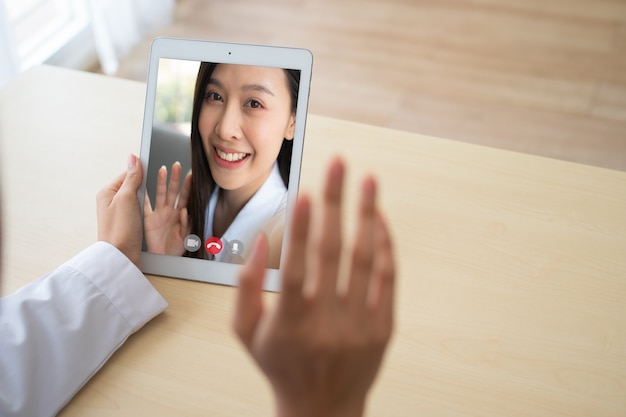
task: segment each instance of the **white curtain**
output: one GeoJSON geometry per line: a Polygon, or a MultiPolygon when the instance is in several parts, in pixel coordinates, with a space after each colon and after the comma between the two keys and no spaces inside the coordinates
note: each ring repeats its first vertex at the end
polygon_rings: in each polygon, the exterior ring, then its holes
{"type": "Polygon", "coordinates": [[[15,49],[14,39],[6,8],[4,2],[0,2],[0,87],[4,86],[9,81],[16,75],[17,75],[19,66],[15,49]]]}
{"type": "Polygon", "coordinates": [[[89,7],[96,47],[103,72],[110,74],[116,73],[119,65],[119,58],[125,54],[148,34],[152,33],[165,26],[171,21],[175,0],[87,0],[89,7]]]}
{"type": "MultiPolygon", "coordinates": [[[[115,74],[119,66],[119,59],[138,43],[147,36],[155,36],[158,31],[170,23],[174,10],[175,0],[79,0],[87,9],[96,50],[103,72],[110,74],[115,74]]],[[[0,87],[7,83],[23,69],[17,53],[19,47],[15,42],[12,25],[8,16],[5,0],[0,0],[0,87]]]]}

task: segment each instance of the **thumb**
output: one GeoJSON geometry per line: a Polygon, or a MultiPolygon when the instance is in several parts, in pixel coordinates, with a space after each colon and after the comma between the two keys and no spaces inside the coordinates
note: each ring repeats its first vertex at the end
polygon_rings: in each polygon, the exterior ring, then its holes
{"type": "Polygon", "coordinates": [[[268,253],[268,244],[263,234],[257,238],[251,255],[244,268],[239,275],[239,279],[233,323],[234,330],[245,346],[249,347],[251,343],[258,323],[263,313],[263,307],[262,290],[268,253]]]}
{"type": "Polygon", "coordinates": [[[181,237],[182,235],[183,239],[185,235],[186,236],[190,232],[188,222],[189,224],[188,217],[188,212],[187,208],[182,208],[180,211],[181,237]]]}
{"type": "Polygon", "coordinates": [[[128,166],[126,176],[122,185],[122,189],[123,188],[136,193],[140,186],[142,182],[143,176],[143,171],[142,167],[141,162],[134,154],[130,154],[128,158],[128,166]]]}

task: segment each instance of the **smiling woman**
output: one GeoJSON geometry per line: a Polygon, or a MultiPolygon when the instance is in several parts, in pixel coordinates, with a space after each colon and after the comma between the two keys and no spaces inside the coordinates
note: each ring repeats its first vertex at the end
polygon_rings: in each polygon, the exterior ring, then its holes
{"type": "Polygon", "coordinates": [[[300,73],[295,70],[253,66],[206,63],[200,65],[195,88],[191,126],[191,166],[193,175],[187,175],[180,188],[182,169],[180,164],[172,165],[169,186],[167,182],[167,169],[163,167],[159,170],[156,191],[156,200],[168,200],[170,204],[158,204],[154,208],[145,206],[144,221],[148,252],[210,259],[241,264],[258,233],[267,235],[270,245],[270,256],[268,267],[275,268],[279,265],[286,211],[300,73]],[[231,250],[212,253],[211,248],[200,246],[194,251],[186,250],[182,240],[189,235],[199,236],[202,241],[230,242],[231,250]]]}

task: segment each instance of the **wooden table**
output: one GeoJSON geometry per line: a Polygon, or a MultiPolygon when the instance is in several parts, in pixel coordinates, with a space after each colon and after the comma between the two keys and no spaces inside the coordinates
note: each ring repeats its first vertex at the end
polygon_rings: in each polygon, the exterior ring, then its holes
{"type": "MultiPolygon", "coordinates": [[[[497,150],[310,115],[308,122],[302,178],[302,188],[315,191],[330,157],[339,152],[349,161],[351,183],[367,170],[378,174],[382,187],[382,203],[389,216],[399,259],[397,330],[380,377],[369,400],[368,416],[626,416],[626,173],[497,150]]],[[[50,67],[39,67],[24,73],[0,92],[0,110],[4,240],[3,293],[8,293],[53,268],[96,239],[95,193],[125,168],[127,153],[139,151],[145,86],[139,83],[50,67]]],[[[229,326],[234,288],[159,277],[149,278],[170,304],[169,309],[132,337],[60,414],[64,416],[271,416],[271,394],[264,380],[231,333],[229,326]]],[[[354,214],[352,203],[346,214],[354,214]]]]}

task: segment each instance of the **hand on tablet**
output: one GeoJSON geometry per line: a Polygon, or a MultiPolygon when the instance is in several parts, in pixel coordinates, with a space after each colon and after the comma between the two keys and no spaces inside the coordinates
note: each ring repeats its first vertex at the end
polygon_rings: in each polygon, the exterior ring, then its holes
{"type": "Polygon", "coordinates": [[[97,195],[98,240],[109,242],[116,247],[130,259],[139,268],[142,248],[142,232],[141,213],[137,196],[137,191],[142,182],[143,172],[140,161],[135,155],[130,155],[128,161],[128,169],[109,185],[101,190],[97,195]]]}
{"type": "Polygon", "coordinates": [[[372,178],[365,179],[362,184],[354,249],[349,253],[343,252],[341,233],[341,205],[344,165],[336,160],[329,169],[323,197],[322,222],[319,232],[313,237],[310,229],[311,205],[306,197],[300,198],[296,206],[290,233],[290,241],[282,279],[282,288],[274,308],[265,310],[262,299],[262,287],[268,249],[267,241],[261,237],[257,242],[252,255],[241,274],[233,326],[237,334],[269,380],[274,390],[278,416],[359,416],[363,414],[366,396],[376,376],[392,332],[393,316],[394,262],[391,240],[383,218],[376,205],[376,184],[372,178]],[[340,274],[340,266],[346,257],[345,275],[340,274]]]}
{"type": "Polygon", "coordinates": [[[164,166],[159,169],[156,188],[155,208],[152,207],[147,194],[144,203],[144,230],[148,252],[181,256],[185,251],[183,241],[189,232],[187,205],[191,184],[191,174],[187,174],[183,183],[182,190],[180,190],[180,183],[182,166],[177,162],[172,165],[169,186],[167,184],[167,168],[164,166]]]}

